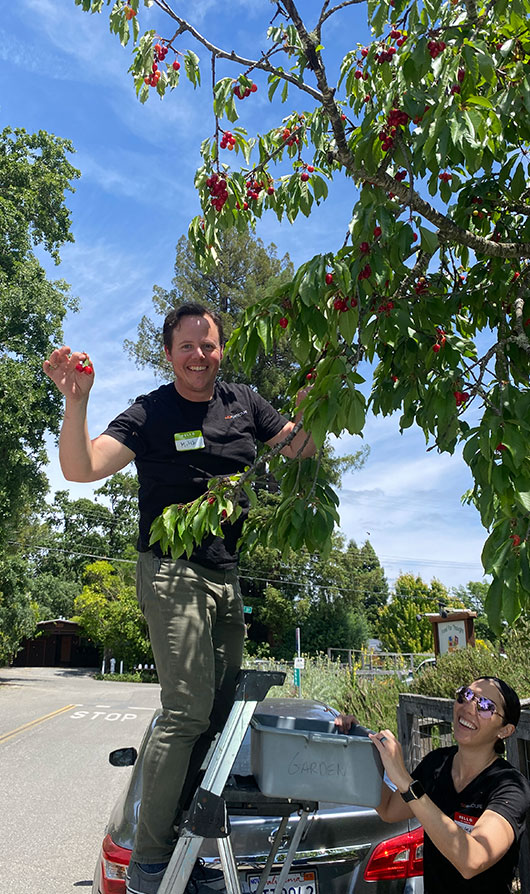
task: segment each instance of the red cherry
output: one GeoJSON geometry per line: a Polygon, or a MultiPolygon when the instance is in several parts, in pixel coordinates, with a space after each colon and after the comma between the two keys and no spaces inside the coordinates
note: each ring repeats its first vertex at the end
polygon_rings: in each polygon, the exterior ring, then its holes
{"type": "Polygon", "coordinates": [[[314,172],[314,166],[312,165],[307,165],[307,171],[310,173],[314,172]]]}
{"type": "Polygon", "coordinates": [[[286,329],[288,325],[288,320],[286,317],[282,317],[279,321],[279,324],[281,328],[286,329]]]}
{"type": "Polygon", "coordinates": [[[331,285],[333,282],[333,274],[331,273],[326,273],[325,277],[325,281],[327,285],[331,285]]]}
{"type": "Polygon", "coordinates": [[[309,179],[309,174],[306,172],[308,171],[303,171],[300,176],[301,181],[303,182],[307,182],[309,179]]]}
{"type": "Polygon", "coordinates": [[[434,353],[438,353],[440,350],[440,345],[438,344],[434,344],[432,348],[432,349],[434,353]]]}
{"type": "Polygon", "coordinates": [[[376,226],[373,231],[373,235],[376,239],[380,237],[382,233],[382,230],[380,226],[376,226]]]}
{"type": "Polygon", "coordinates": [[[256,84],[254,83],[253,83],[250,88],[250,92],[253,93],[257,92],[258,88],[256,84]]]}
{"type": "Polygon", "coordinates": [[[176,71],[178,71],[179,70],[181,66],[179,61],[177,60],[175,60],[172,64],[172,68],[176,71]]]}
{"type": "Polygon", "coordinates": [[[85,368],[83,363],[82,362],[78,362],[80,363],[77,363],[75,369],[79,372],[83,372],[85,368]]]}
{"type": "Polygon", "coordinates": [[[88,365],[83,368],[83,372],[87,375],[91,375],[93,373],[93,369],[92,366],[88,365]]]}

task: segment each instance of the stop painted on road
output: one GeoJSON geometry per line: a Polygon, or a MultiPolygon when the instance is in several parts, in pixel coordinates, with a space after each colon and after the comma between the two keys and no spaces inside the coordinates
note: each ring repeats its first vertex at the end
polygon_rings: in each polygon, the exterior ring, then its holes
{"type": "Polygon", "coordinates": [[[133,713],[109,712],[101,711],[79,710],[81,711],[76,711],[69,715],[71,719],[88,719],[92,721],[98,719],[102,719],[111,722],[116,721],[120,721],[122,722],[136,719],[138,715],[133,713]]]}

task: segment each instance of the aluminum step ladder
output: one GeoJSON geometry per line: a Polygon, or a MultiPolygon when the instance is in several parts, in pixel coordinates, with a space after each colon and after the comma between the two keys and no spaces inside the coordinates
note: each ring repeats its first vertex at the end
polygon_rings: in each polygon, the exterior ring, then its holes
{"type": "MultiPolygon", "coordinates": [[[[230,894],[241,894],[236,863],[230,839],[230,826],[226,804],[222,795],[238,751],[242,743],[256,707],[265,697],[272,686],[283,685],[286,673],[245,670],[240,673],[233,707],[211,756],[202,782],[195,794],[183,827],[159,889],[159,894],[184,894],[204,840],[208,838],[216,838],[226,891],[230,894]]],[[[299,817],[275,889],[281,892],[308,821],[309,815],[318,806],[314,801],[300,804],[298,809],[299,817]]],[[[261,874],[256,894],[262,894],[270,871],[285,834],[290,814],[297,808],[290,803],[273,840],[271,850],[261,874]]]]}

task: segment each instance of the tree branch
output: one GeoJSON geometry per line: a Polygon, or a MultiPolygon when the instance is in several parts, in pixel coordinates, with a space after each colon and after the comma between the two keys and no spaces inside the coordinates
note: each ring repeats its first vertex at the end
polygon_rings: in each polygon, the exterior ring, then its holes
{"type": "Polygon", "coordinates": [[[239,55],[233,50],[229,52],[213,44],[184,19],[179,16],[165,0],[154,0],[155,4],[179,24],[178,35],[186,31],[190,33],[195,40],[202,45],[218,58],[228,60],[239,64],[246,69],[258,69],[274,75],[290,83],[313,97],[319,104],[323,99],[321,94],[302,80],[270,64],[265,54],[258,60],[248,59],[239,55]]]}
{"type": "Polygon", "coordinates": [[[346,0],[328,10],[329,0],[323,5],[319,20],[316,29],[320,35],[321,27],[325,20],[338,11],[346,7],[364,2],[364,0],[346,0]]]}

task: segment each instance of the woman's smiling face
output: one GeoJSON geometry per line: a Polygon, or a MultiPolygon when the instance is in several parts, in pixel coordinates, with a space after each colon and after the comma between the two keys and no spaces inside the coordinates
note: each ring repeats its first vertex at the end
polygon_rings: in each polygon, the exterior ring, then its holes
{"type": "Polygon", "coordinates": [[[459,744],[484,744],[490,741],[493,744],[505,728],[507,735],[511,734],[503,716],[504,705],[502,696],[496,685],[491,681],[482,679],[473,682],[466,688],[468,697],[462,696],[462,702],[455,698],[453,714],[454,737],[459,744]],[[480,711],[477,700],[481,698],[486,700],[494,706],[494,713],[480,711]],[[472,692],[474,697],[469,697],[469,692],[472,692]]]}

